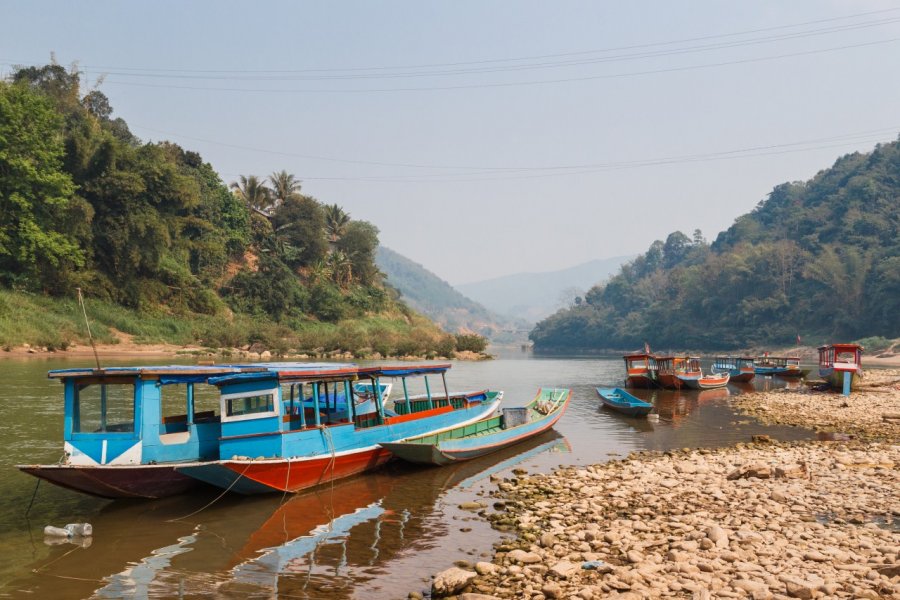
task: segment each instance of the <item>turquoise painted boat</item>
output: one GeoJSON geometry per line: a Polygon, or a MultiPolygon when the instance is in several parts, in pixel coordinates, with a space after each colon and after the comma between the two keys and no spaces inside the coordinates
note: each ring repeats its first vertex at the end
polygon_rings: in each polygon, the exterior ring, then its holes
{"type": "Polygon", "coordinates": [[[652,411],[653,405],[637,398],[621,388],[597,388],[597,392],[601,399],[604,406],[631,417],[644,417],[652,411]]]}
{"type": "Polygon", "coordinates": [[[434,434],[418,436],[395,442],[379,444],[400,459],[419,464],[444,465],[480,457],[529,439],[551,428],[565,412],[571,397],[571,389],[541,389],[530,403],[523,407],[505,408],[500,414],[434,434]]]}

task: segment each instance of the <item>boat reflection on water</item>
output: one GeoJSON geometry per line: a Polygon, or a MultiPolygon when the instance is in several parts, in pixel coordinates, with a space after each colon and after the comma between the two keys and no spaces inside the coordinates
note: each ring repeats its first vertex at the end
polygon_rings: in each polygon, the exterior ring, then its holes
{"type": "MultiPolygon", "coordinates": [[[[13,583],[15,591],[36,597],[75,598],[212,596],[216,597],[349,598],[373,581],[400,580],[395,595],[405,595],[402,578],[388,572],[390,562],[409,556],[421,561],[445,559],[446,543],[469,543],[454,520],[442,517],[438,500],[452,490],[466,488],[544,452],[570,452],[567,440],[553,430],[487,457],[439,468],[392,463],[379,471],[326,485],[302,494],[251,498],[226,496],[195,515],[176,520],[214,500],[216,495],[170,499],[148,503],[113,503],[93,518],[95,538],[90,548],[64,547],[50,549],[50,556],[34,566],[33,576],[13,583]]],[[[479,521],[485,532],[487,546],[496,533],[479,521]]],[[[407,585],[422,583],[413,578],[407,585]]]]}

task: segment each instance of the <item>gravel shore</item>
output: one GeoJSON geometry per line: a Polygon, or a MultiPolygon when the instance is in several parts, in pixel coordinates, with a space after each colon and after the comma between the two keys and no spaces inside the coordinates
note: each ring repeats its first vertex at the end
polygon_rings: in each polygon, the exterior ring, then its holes
{"type": "Polygon", "coordinates": [[[900,369],[871,369],[866,371],[859,387],[846,397],[836,391],[819,389],[807,385],[795,390],[782,389],[740,395],[733,398],[732,404],[743,412],[759,419],[765,423],[801,426],[824,432],[838,432],[863,438],[895,440],[900,439],[900,369]]]}
{"type": "Polygon", "coordinates": [[[827,442],[742,444],[726,449],[633,454],[624,460],[578,469],[560,469],[551,474],[525,475],[499,481],[491,511],[482,511],[496,528],[517,535],[496,544],[492,561],[454,567],[435,576],[432,597],[459,595],[460,600],[485,600],[491,598],[560,599],[689,597],[696,598],[900,598],[900,443],[854,441],[845,443],[827,442]]]}

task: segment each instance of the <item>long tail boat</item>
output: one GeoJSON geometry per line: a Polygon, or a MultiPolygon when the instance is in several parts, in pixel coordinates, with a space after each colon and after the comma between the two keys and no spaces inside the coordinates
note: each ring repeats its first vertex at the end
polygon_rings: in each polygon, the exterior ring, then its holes
{"type": "Polygon", "coordinates": [[[754,370],[757,375],[771,376],[775,376],[787,378],[797,378],[805,376],[808,372],[800,367],[800,357],[779,357],[764,355],[754,360],[754,370]]]}
{"type": "MultiPolygon", "coordinates": [[[[159,498],[185,492],[203,481],[180,470],[185,466],[220,465],[219,458],[241,456],[278,458],[279,440],[287,440],[290,451],[310,459],[317,453],[342,454],[325,460],[328,480],[380,464],[389,458],[377,451],[377,442],[452,426],[490,414],[499,402],[500,392],[479,392],[434,398],[427,387],[423,399],[409,398],[403,417],[385,406],[390,384],[378,381],[390,368],[363,368],[350,364],[322,363],[259,363],[243,365],[197,366],[143,366],[96,369],[70,369],[50,371],[49,376],[64,383],[63,459],[54,464],[17,465],[20,470],[65,488],[105,498],[159,498]],[[368,447],[368,457],[360,457],[359,445],[368,447]],[[371,398],[376,388],[382,395],[371,398]]],[[[443,375],[449,364],[418,369],[443,375]]],[[[394,372],[409,372],[407,366],[394,372]]]]}
{"type": "Polygon", "coordinates": [[[209,379],[210,383],[220,388],[222,422],[219,443],[220,459],[177,465],[178,472],[236,493],[295,492],[375,468],[386,462],[392,454],[380,445],[426,434],[433,434],[477,421],[493,413],[501,401],[502,392],[481,391],[450,394],[447,388],[445,374],[450,364],[395,367],[369,367],[337,372],[309,370],[272,369],[265,373],[231,374],[209,379]],[[377,397],[375,411],[363,414],[357,413],[351,384],[358,377],[370,379],[376,388],[382,378],[400,378],[405,397],[393,401],[393,409],[388,408],[377,397]],[[417,397],[408,395],[407,378],[424,377],[426,393],[417,397]],[[440,375],[444,383],[444,395],[432,395],[428,376],[440,375]]]}
{"type": "Polygon", "coordinates": [[[730,382],[735,383],[746,383],[752,381],[755,376],[754,358],[750,357],[730,357],[719,357],[715,358],[712,368],[713,373],[727,372],[730,376],[730,382]]]}
{"type": "Polygon", "coordinates": [[[688,358],[683,356],[655,356],[657,368],[657,382],[660,387],[671,389],[679,389],[684,386],[677,375],[686,371],[688,363],[688,358]]]}
{"type": "Polygon", "coordinates": [[[597,392],[601,399],[604,406],[618,412],[631,417],[644,417],[652,411],[654,405],[639,399],[621,388],[597,388],[597,392]]]}
{"type": "Polygon", "coordinates": [[[567,389],[540,389],[532,401],[523,407],[505,408],[501,414],[437,433],[409,438],[401,441],[379,444],[395,456],[406,461],[421,464],[444,465],[480,457],[529,439],[550,429],[563,416],[571,397],[571,391],[567,389]]]}
{"type": "MultiPolygon", "coordinates": [[[[49,378],[60,380],[64,386],[63,457],[57,464],[17,465],[20,470],[66,488],[105,498],[158,498],[183,492],[199,484],[197,480],[177,472],[174,465],[191,461],[213,460],[219,458],[220,419],[212,411],[198,410],[194,398],[216,390],[207,384],[210,377],[264,371],[265,367],[224,365],[212,367],[176,365],[52,370],[48,374],[49,378]]],[[[332,365],[327,368],[339,369],[342,365],[332,365]]]]}
{"type": "Polygon", "coordinates": [[[627,354],[623,356],[626,370],[626,386],[641,388],[650,388],[657,387],[656,374],[656,360],[654,356],[648,352],[627,354]]]}
{"type": "Polygon", "coordinates": [[[833,388],[842,390],[844,395],[848,395],[858,382],[862,370],[861,359],[864,348],[857,344],[832,344],[818,348],[819,358],[819,375],[829,383],[833,388]]]}

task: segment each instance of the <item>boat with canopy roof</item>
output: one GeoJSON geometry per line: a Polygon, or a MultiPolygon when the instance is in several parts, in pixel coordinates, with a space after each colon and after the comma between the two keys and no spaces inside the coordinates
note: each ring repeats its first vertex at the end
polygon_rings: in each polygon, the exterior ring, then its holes
{"type": "MultiPolygon", "coordinates": [[[[182,493],[211,478],[198,468],[210,464],[218,471],[224,463],[218,459],[248,456],[268,458],[270,466],[280,458],[303,456],[298,464],[309,465],[317,453],[328,453],[323,481],[358,472],[385,461],[389,455],[370,451],[377,443],[436,430],[484,417],[495,409],[503,393],[484,391],[435,397],[427,386],[423,398],[409,397],[404,384],[404,400],[392,410],[387,406],[391,383],[381,379],[419,374],[443,375],[451,365],[430,365],[422,367],[360,367],[354,364],[281,362],[204,366],[173,365],[51,370],[48,376],[64,383],[63,457],[55,464],[17,465],[20,470],[63,487],[104,498],[157,498],[182,493]],[[360,445],[370,449],[365,458],[358,451],[360,445]]],[[[257,464],[243,478],[248,488],[264,491],[248,477],[259,469],[257,464]]],[[[296,490],[308,486],[297,482],[296,471],[287,483],[296,490]]]]}

